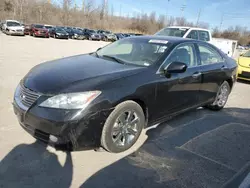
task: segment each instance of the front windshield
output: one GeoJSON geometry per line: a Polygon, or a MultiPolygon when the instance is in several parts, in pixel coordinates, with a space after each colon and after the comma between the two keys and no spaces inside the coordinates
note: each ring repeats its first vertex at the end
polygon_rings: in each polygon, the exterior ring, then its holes
{"type": "Polygon", "coordinates": [[[20,23],[16,22],[8,21],[7,24],[7,26],[11,27],[12,26],[21,26],[20,23]]]}
{"type": "Polygon", "coordinates": [[[188,29],[184,28],[165,28],[161,30],[154,35],[168,36],[181,37],[182,37],[184,36],[188,29]]]}
{"type": "Polygon", "coordinates": [[[250,57],[250,50],[248,51],[241,56],[245,57],[250,57]]]}
{"type": "Polygon", "coordinates": [[[77,29],[73,29],[74,32],[77,33],[81,33],[81,31],[77,29]]]}
{"type": "Polygon", "coordinates": [[[42,25],[34,25],[35,28],[44,28],[44,26],[42,25]]]}
{"type": "Polygon", "coordinates": [[[112,34],[111,33],[110,31],[104,31],[104,33],[108,34],[112,34]]]}
{"type": "Polygon", "coordinates": [[[51,26],[45,26],[46,29],[50,29],[54,27],[51,26]]]}
{"type": "Polygon", "coordinates": [[[96,33],[96,31],[94,30],[89,30],[90,33],[96,33]]]}
{"type": "Polygon", "coordinates": [[[57,28],[56,31],[59,32],[65,32],[65,30],[61,28],[57,28]]]}
{"type": "Polygon", "coordinates": [[[149,66],[155,63],[166,51],[169,48],[170,44],[167,40],[142,39],[140,38],[137,39],[133,38],[128,38],[126,39],[117,41],[103,48],[96,52],[97,57],[101,58],[105,58],[105,56],[109,56],[108,60],[112,59],[109,57],[114,57],[119,60],[124,62],[125,63],[132,64],[140,66],[149,66]]]}

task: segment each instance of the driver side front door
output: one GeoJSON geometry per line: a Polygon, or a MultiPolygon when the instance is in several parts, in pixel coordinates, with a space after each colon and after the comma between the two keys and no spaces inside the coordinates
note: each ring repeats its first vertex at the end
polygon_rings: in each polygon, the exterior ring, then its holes
{"type": "Polygon", "coordinates": [[[176,47],[168,57],[163,65],[160,69],[158,76],[157,94],[156,107],[158,110],[158,118],[164,118],[164,117],[177,112],[191,108],[195,106],[199,103],[199,98],[201,83],[201,77],[200,68],[197,64],[197,57],[196,50],[193,43],[186,43],[180,45],[176,47]],[[182,62],[188,65],[187,70],[183,73],[175,73],[171,74],[170,78],[166,77],[162,71],[162,69],[168,65],[173,62],[182,62]]]}

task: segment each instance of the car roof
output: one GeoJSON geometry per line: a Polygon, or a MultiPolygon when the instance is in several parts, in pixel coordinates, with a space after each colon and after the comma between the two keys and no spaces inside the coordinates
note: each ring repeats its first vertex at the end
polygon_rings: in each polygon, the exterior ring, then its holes
{"type": "Polygon", "coordinates": [[[6,20],[6,22],[14,22],[21,23],[19,21],[15,20],[6,20]]]}
{"type": "Polygon", "coordinates": [[[155,40],[163,40],[167,41],[171,43],[177,43],[188,42],[193,41],[194,42],[198,40],[189,39],[187,38],[175,37],[166,36],[154,35],[150,35],[146,36],[134,36],[129,38],[140,39],[155,40]]]}
{"type": "Polygon", "coordinates": [[[201,28],[195,27],[179,26],[171,26],[166,28],[177,28],[188,29],[192,29],[205,31],[209,31],[209,30],[201,28]]]}

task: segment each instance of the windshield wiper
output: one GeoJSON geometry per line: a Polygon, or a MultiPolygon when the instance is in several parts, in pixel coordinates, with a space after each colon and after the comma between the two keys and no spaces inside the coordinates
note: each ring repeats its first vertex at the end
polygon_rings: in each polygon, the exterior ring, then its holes
{"type": "Polygon", "coordinates": [[[108,58],[114,60],[119,63],[122,64],[126,64],[126,62],[120,59],[113,56],[105,55],[104,55],[101,57],[108,58]]]}
{"type": "Polygon", "coordinates": [[[98,58],[99,58],[99,56],[97,52],[92,53],[98,58]]]}

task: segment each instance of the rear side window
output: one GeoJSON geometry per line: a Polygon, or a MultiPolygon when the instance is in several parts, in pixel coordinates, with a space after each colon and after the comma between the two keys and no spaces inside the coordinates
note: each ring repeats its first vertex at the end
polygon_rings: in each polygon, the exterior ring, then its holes
{"type": "Polygon", "coordinates": [[[217,63],[223,62],[223,58],[216,50],[211,47],[206,46],[204,45],[198,44],[198,46],[200,54],[201,61],[201,65],[207,65],[217,63]]]}
{"type": "Polygon", "coordinates": [[[199,36],[199,40],[204,41],[210,41],[210,36],[208,31],[198,31],[199,36]]]}
{"type": "Polygon", "coordinates": [[[187,38],[189,38],[193,39],[198,40],[198,34],[197,30],[193,30],[188,34],[187,38]]]}

